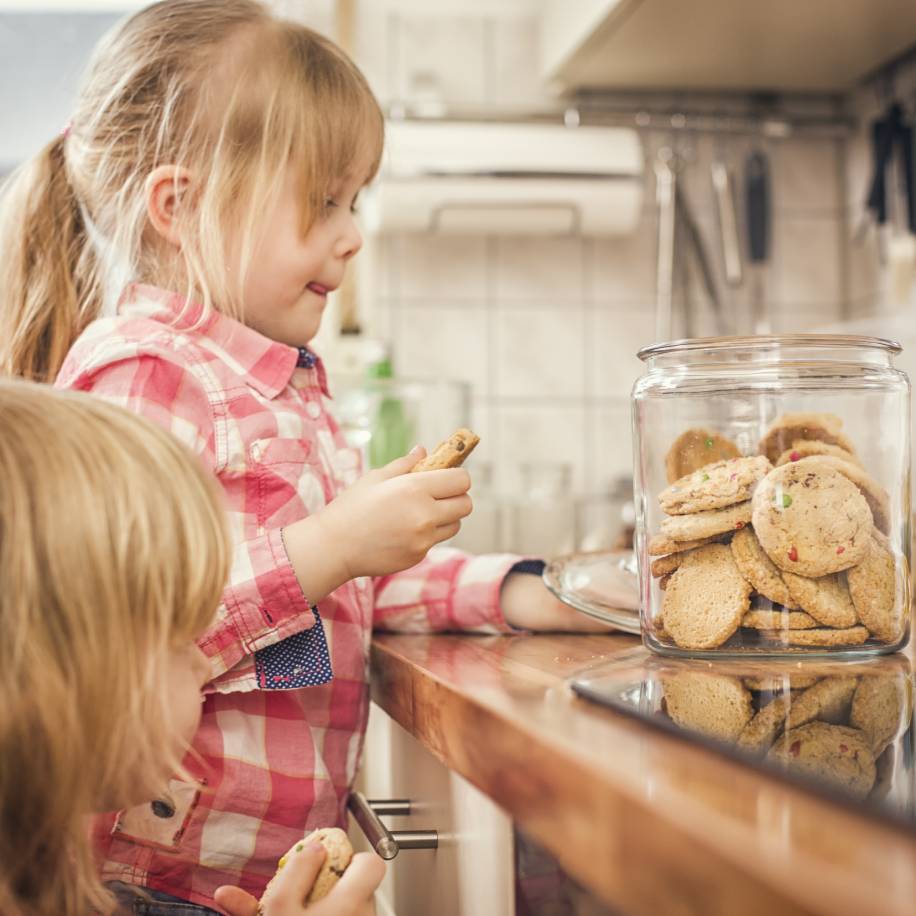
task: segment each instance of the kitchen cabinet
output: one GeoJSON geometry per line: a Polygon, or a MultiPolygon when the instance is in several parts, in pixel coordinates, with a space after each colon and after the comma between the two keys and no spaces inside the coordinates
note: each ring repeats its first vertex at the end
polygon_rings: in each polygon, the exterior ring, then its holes
{"type": "MultiPolygon", "coordinates": [[[[402,850],[388,865],[387,875],[376,897],[378,916],[512,916],[514,912],[514,853],[511,821],[498,806],[438,760],[374,703],[371,710],[361,775],[356,787],[371,799],[410,798],[413,807],[409,816],[383,818],[389,829],[438,830],[439,844],[436,850],[402,850]]],[[[350,837],[357,851],[369,848],[359,828],[351,821],[350,837]]]]}
{"type": "Polygon", "coordinates": [[[546,0],[540,20],[542,76],[564,90],[615,89],[706,89],[836,92],[849,90],[866,75],[916,44],[916,3],[908,0],[690,0],[546,0]]]}

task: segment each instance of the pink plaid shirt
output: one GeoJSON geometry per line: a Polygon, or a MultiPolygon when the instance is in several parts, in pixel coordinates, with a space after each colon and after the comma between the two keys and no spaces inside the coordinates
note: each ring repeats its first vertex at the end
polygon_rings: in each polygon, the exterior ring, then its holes
{"type": "Polygon", "coordinates": [[[389,577],[351,580],[320,602],[317,615],[299,587],[281,537],[281,528],[320,509],[361,475],[361,456],[346,444],[328,408],[329,394],[321,361],[299,369],[297,349],[272,341],[238,322],[214,312],[207,315],[177,295],[146,286],[130,287],[117,316],[95,320],[74,345],[58,378],[57,386],[90,391],[160,423],[200,456],[222,484],[235,551],[231,574],[215,622],[200,642],[216,673],[204,705],[202,723],[185,764],[195,781],[174,780],[160,800],[98,819],[93,831],[103,859],[103,879],[141,885],[211,907],[215,888],[234,883],[259,896],[275,869],[278,858],[305,832],[321,826],[346,826],[345,802],[359,763],[368,710],[368,650],[373,628],[403,631],[459,630],[487,633],[510,631],[499,609],[499,588],[516,556],[471,557],[453,549],[436,548],[417,567],[389,577]]]}

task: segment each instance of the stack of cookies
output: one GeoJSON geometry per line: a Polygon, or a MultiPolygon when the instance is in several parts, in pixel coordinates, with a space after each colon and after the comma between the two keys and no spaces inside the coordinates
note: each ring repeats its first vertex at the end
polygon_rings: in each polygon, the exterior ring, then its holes
{"type": "Polygon", "coordinates": [[[827,414],[786,414],[775,422],[760,442],[759,455],[741,456],[732,442],[705,430],[689,430],[674,444],[666,462],[670,485],[657,497],[666,516],[659,533],[650,539],[651,571],[665,591],[661,618],[654,621],[656,636],[684,649],[710,650],[732,641],[731,647],[847,647],[873,640],[885,644],[897,644],[906,629],[908,580],[904,557],[894,552],[889,541],[890,503],[887,492],[865,472],[837,417],[827,414]],[[685,470],[684,475],[672,481],[673,474],[685,470]]]}
{"type": "Polygon", "coordinates": [[[845,676],[826,676],[790,674],[779,677],[742,677],[683,670],[662,677],[663,711],[677,726],[733,746],[747,754],[761,757],[790,772],[817,778],[855,797],[878,797],[890,788],[894,759],[892,743],[907,729],[912,715],[912,693],[908,672],[891,668],[882,672],[845,676]]]}

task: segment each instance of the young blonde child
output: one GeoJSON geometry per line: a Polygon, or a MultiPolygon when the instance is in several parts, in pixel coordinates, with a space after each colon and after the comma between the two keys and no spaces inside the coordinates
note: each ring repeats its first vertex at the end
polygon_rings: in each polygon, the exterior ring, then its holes
{"type": "Polygon", "coordinates": [[[281,855],[302,833],[319,826],[345,825],[347,798],[360,758],[368,708],[368,651],[372,628],[509,632],[513,629],[586,628],[510,556],[470,557],[452,549],[429,549],[455,534],[471,507],[468,472],[458,469],[409,474],[422,449],[362,477],[358,454],[347,447],[328,406],[329,392],[321,360],[307,347],[319,328],[326,301],[362,244],[353,213],[359,191],[375,174],[382,151],[384,118],[362,75],[335,45],[303,26],[279,20],[255,0],[165,0],[128,18],[96,51],[69,127],[10,183],[0,228],[0,297],[0,369],[100,395],[158,422],[197,453],[223,485],[235,555],[216,621],[198,642],[214,669],[200,728],[168,806],[137,806],[98,822],[95,832],[105,879],[152,889],[201,906],[211,906],[219,884],[236,884],[259,896],[281,855]]]}
{"type": "MultiPolygon", "coordinates": [[[[230,547],[218,493],[210,475],[173,437],[128,412],[81,394],[59,393],[33,383],[0,381],[0,654],[0,911],[6,916],[76,916],[112,912],[116,901],[97,878],[88,840],[89,816],[94,811],[169,797],[168,783],[197,727],[209,663],[193,642],[212,621],[228,571],[230,547]]],[[[321,905],[324,916],[361,916],[383,871],[380,859],[356,856],[343,881],[321,905]]],[[[304,916],[303,898],[321,860],[321,852],[309,849],[289,866],[295,870],[265,916],[304,916]]],[[[223,888],[218,896],[232,916],[250,916],[253,902],[235,888],[223,888]]]]}

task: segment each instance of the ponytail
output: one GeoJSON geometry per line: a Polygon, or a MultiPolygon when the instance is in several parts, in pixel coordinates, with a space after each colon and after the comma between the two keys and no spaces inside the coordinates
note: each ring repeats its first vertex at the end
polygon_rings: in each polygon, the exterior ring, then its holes
{"type": "Polygon", "coordinates": [[[69,178],[65,155],[66,138],[63,134],[54,139],[35,158],[21,167],[4,185],[0,199],[0,373],[45,382],[53,381],[71,345],[86,325],[101,311],[101,301],[95,257],[89,240],[80,204],[69,178]]]}

